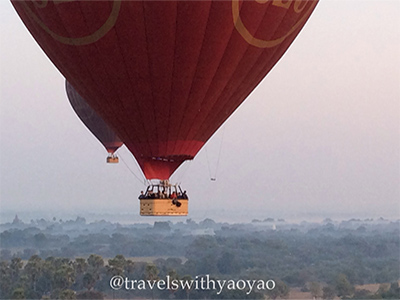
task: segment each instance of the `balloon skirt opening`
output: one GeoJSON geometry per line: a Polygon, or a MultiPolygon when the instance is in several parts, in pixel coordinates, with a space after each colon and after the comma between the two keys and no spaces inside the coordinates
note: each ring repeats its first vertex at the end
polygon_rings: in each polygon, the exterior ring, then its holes
{"type": "Polygon", "coordinates": [[[188,159],[192,159],[192,157],[184,156],[176,156],[174,160],[160,159],[156,159],[152,158],[146,159],[139,158],[138,161],[144,174],[147,179],[153,179],[168,180],[175,171],[184,161],[188,159]]]}

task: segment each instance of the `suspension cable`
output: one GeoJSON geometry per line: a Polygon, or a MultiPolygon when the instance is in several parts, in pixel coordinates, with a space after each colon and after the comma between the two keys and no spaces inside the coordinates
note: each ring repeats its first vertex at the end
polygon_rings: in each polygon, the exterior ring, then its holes
{"type": "Polygon", "coordinates": [[[135,177],[139,182],[145,185],[141,178],[138,177],[132,170],[128,165],[122,156],[120,152],[119,154],[118,152],[119,156],[127,168],[135,177]]]}
{"type": "Polygon", "coordinates": [[[217,161],[214,174],[212,174],[211,168],[210,165],[210,161],[208,155],[207,144],[205,147],[206,156],[209,173],[209,174],[211,181],[216,181],[219,165],[221,155],[222,151],[223,139],[224,141],[225,126],[223,126],[222,131],[221,141],[219,147],[219,151],[217,159],[217,161]],[[211,175],[215,175],[213,176],[211,175]]]}
{"type": "Polygon", "coordinates": [[[222,148],[224,138],[225,130],[226,127],[224,125],[222,129],[222,134],[220,146],[218,157],[218,158],[216,166],[215,176],[214,178],[216,179],[219,166],[220,158],[221,158],[222,148]]]}
{"type": "Polygon", "coordinates": [[[213,180],[212,171],[211,173],[210,161],[208,155],[207,144],[205,147],[205,151],[206,155],[207,163],[209,174],[210,179],[213,180]]]}

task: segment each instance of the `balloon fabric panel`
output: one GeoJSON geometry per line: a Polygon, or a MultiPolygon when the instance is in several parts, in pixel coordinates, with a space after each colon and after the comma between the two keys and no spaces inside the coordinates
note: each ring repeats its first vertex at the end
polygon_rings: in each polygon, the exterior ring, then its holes
{"type": "Polygon", "coordinates": [[[89,105],[66,80],[66,90],[69,101],[72,107],[79,118],[89,130],[103,145],[109,153],[113,154],[118,148],[122,146],[122,142],[111,128],[104,121],[89,105]]]}

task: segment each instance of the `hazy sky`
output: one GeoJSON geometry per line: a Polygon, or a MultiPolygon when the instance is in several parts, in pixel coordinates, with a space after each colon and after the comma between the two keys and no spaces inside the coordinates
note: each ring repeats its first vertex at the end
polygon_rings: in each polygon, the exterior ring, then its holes
{"type": "MultiPolygon", "coordinates": [[[[269,217],[317,215],[334,217],[343,214],[347,216],[400,218],[400,178],[400,20],[400,0],[322,0],[303,30],[283,58],[243,104],[190,163],[186,163],[173,175],[173,181],[181,182],[190,195],[189,217],[204,218],[218,216],[222,219],[235,218],[234,211],[241,211],[247,219],[269,217]],[[217,171],[217,181],[210,181],[210,169],[213,177],[217,171]]],[[[2,213],[43,212],[51,211],[54,215],[79,212],[139,214],[138,194],[144,187],[141,173],[128,150],[124,147],[118,151],[121,158],[119,165],[106,165],[106,151],[77,118],[66,97],[63,77],[52,65],[25,28],[8,0],[1,0],[0,83],[1,96],[0,109],[0,193],[2,213]]]]}

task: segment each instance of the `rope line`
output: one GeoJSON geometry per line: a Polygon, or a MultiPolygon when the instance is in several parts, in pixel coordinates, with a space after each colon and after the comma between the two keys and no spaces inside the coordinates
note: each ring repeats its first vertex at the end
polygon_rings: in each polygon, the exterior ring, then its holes
{"type": "Polygon", "coordinates": [[[217,163],[216,166],[215,177],[214,177],[216,180],[218,170],[219,168],[219,164],[221,156],[222,151],[222,147],[224,138],[225,130],[226,127],[224,125],[222,129],[222,134],[220,146],[218,157],[217,163]]]}
{"type": "Polygon", "coordinates": [[[213,175],[211,170],[210,163],[210,162],[208,154],[207,145],[205,147],[206,156],[209,173],[210,178],[213,182],[214,181],[216,180],[219,167],[220,160],[222,151],[222,147],[224,138],[225,130],[225,128],[227,127],[223,126],[222,131],[221,141],[220,142],[218,155],[214,173],[213,175]]]}
{"type": "Polygon", "coordinates": [[[119,154],[119,158],[120,157],[122,161],[130,172],[131,172],[140,183],[144,184],[144,183],[141,178],[138,177],[132,170],[128,165],[122,156],[120,152],[119,154]]]}
{"type": "Polygon", "coordinates": [[[212,179],[212,177],[210,163],[208,155],[207,146],[206,144],[205,148],[207,163],[209,174],[210,179],[212,179]]]}

